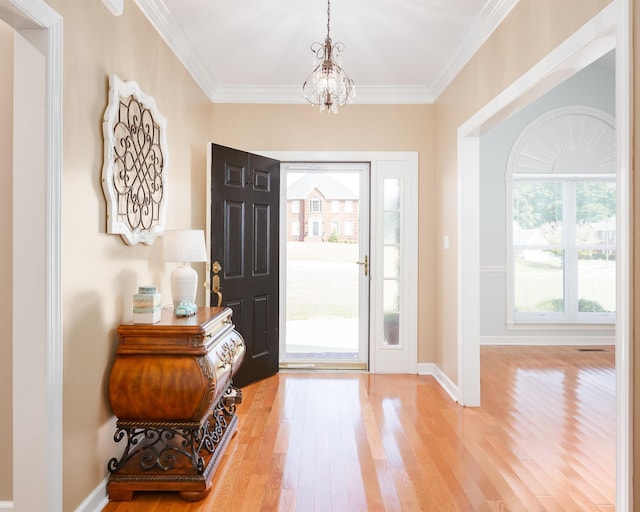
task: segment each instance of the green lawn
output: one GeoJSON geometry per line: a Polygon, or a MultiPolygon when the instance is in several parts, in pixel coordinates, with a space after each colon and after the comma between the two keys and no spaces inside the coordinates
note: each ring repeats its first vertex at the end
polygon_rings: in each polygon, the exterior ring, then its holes
{"type": "MultiPolygon", "coordinates": [[[[538,311],[541,303],[561,299],[563,295],[563,276],[562,269],[558,266],[541,264],[519,259],[516,263],[517,273],[515,305],[517,311],[538,311]]],[[[579,264],[580,268],[578,288],[579,298],[584,300],[596,302],[608,311],[615,311],[615,261],[595,260],[580,260],[579,264]]]]}
{"type": "Polygon", "coordinates": [[[299,320],[323,318],[356,318],[358,309],[358,278],[361,267],[355,263],[358,259],[358,244],[319,242],[287,242],[287,283],[286,287],[287,299],[287,320],[299,320]]]}
{"type": "MultiPolygon", "coordinates": [[[[347,318],[356,318],[358,309],[358,277],[361,268],[355,263],[358,259],[358,244],[319,242],[287,242],[287,320],[347,318]]],[[[541,302],[563,298],[563,282],[562,269],[556,265],[535,263],[520,259],[516,264],[521,280],[516,288],[516,303],[518,311],[534,311],[541,302]]],[[[606,310],[615,312],[615,262],[602,260],[580,260],[581,277],[579,284],[580,298],[599,303],[606,310]]]]}

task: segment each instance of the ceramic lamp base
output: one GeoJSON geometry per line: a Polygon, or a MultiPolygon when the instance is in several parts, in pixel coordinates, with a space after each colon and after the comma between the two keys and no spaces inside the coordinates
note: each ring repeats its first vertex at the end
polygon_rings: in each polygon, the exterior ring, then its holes
{"type": "Polygon", "coordinates": [[[195,303],[195,298],[197,289],[198,277],[197,272],[187,264],[184,264],[174,269],[171,275],[171,285],[172,299],[174,308],[178,307],[181,302],[195,303]]]}

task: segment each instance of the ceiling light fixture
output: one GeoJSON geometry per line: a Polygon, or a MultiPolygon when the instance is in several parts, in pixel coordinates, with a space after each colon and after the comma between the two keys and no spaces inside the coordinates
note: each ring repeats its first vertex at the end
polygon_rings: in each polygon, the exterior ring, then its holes
{"type": "Polygon", "coordinates": [[[343,106],[348,102],[352,102],[355,96],[355,86],[353,81],[346,73],[339,64],[341,60],[341,54],[344,49],[344,44],[340,42],[333,44],[330,35],[330,0],[328,0],[327,15],[327,34],[324,44],[315,41],[310,47],[318,64],[304,82],[303,87],[303,94],[306,100],[313,105],[318,105],[321,111],[328,110],[334,113],[338,113],[338,108],[343,106]]]}

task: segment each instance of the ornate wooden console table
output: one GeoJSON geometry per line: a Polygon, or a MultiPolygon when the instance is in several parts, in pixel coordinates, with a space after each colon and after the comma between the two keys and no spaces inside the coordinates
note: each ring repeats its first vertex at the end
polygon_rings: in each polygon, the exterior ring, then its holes
{"type": "Polygon", "coordinates": [[[131,500],[134,491],[179,491],[182,498],[188,501],[203,499],[211,489],[211,481],[222,454],[237,428],[236,404],[241,402],[241,391],[232,386],[232,378],[243,360],[245,352],[244,339],[233,327],[230,308],[200,308],[194,316],[176,319],[172,311],[165,311],[160,322],[155,324],[123,324],[117,329],[120,337],[115,360],[110,376],[109,395],[112,408],[118,419],[114,438],[116,442],[125,441],[126,445],[121,458],[111,458],[108,464],[110,475],[107,489],[110,500],[131,500]]]}

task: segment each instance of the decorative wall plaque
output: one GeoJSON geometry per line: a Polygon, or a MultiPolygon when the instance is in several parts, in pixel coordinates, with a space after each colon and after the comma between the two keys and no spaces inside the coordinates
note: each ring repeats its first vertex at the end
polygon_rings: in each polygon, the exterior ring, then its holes
{"type": "Polygon", "coordinates": [[[102,184],[107,203],[107,233],[121,235],[126,244],[135,245],[140,242],[151,245],[157,235],[163,234],[165,224],[167,196],[167,169],[168,155],[166,139],[166,119],[158,112],[153,98],[143,93],[137,83],[132,81],[123,82],[115,75],[110,75],[109,101],[104,116],[103,128],[104,144],[104,161],[102,173],[102,184]]]}

